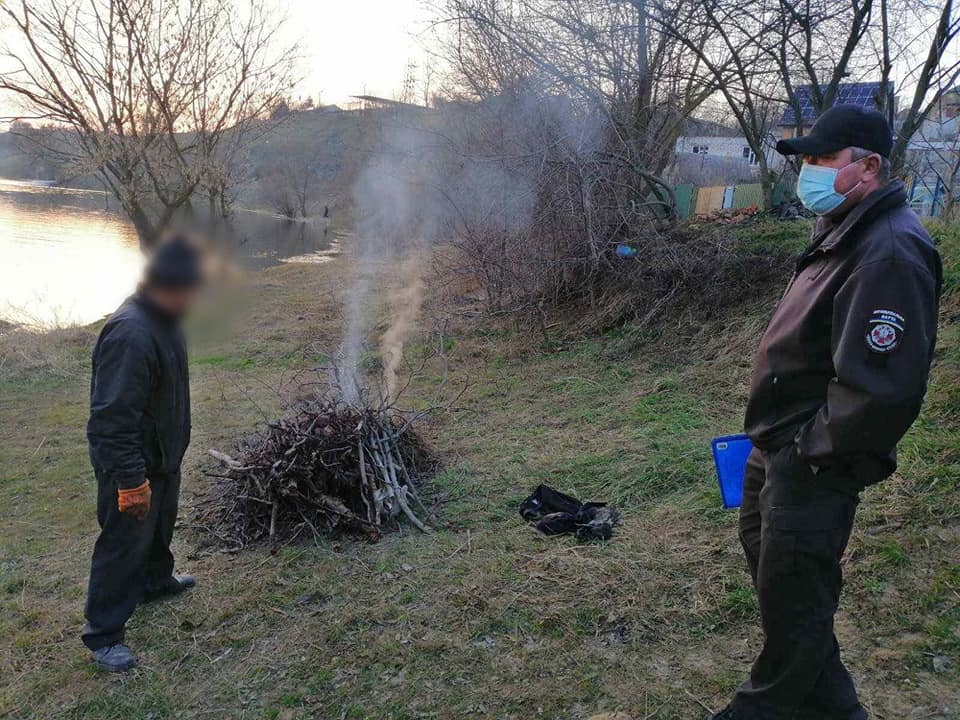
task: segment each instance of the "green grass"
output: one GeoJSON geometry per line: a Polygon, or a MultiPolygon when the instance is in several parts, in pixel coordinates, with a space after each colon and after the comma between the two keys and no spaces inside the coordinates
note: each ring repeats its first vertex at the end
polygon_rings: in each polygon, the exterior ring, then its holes
{"type": "MultiPolygon", "coordinates": [[[[301,393],[298,372],[336,350],[341,330],[337,300],[345,268],[335,264],[267,270],[248,281],[239,319],[209,309],[196,323],[192,368],[195,438],[187,460],[177,552],[179,568],[199,575],[200,586],[185,597],[137,611],[128,633],[145,666],[126,678],[103,677],[90,670],[79,642],[85,579],[96,529],[93,486],[84,439],[90,331],[46,354],[40,339],[29,354],[0,347],[7,360],[0,382],[0,638],[0,717],[156,720],[162,718],[585,718],[602,710],[667,720],[702,716],[701,702],[719,708],[745,674],[759,638],[757,608],[736,537],[736,514],[720,509],[707,440],[739,429],[753,345],[775,298],[758,298],[727,313],[723,332],[672,347],[667,332],[630,357],[611,360],[607,350],[619,333],[592,340],[564,339],[562,353],[532,348],[512,324],[456,320],[445,335],[445,363],[433,358],[410,391],[408,405],[431,406],[441,386],[448,397],[468,386],[449,410],[422,427],[445,466],[428,491],[437,505],[437,532],[428,537],[406,528],[375,545],[340,539],[228,556],[206,546],[189,524],[206,488],[206,448],[232,449],[234,442],[280,412],[281,400],[301,393]],[[518,518],[518,502],[540,481],[585,498],[616,502],[625,520],[611,543],[588,544],[538,535],[518,518]]],[[[925,412],[902,444],[899,475],[866,492],[845,565],[846,587],[837,632],[864,696],[876,716],[948,718],[960,704],[960,570],[960,361],[957,294],[946,297],[937,360],[925,412]],[[952,668],[935,674],[930,657],[953,657],[952,668]]],[[[737,232],[756,232],[757,248],[799,241],[803,223],[763,223],[737,232]]],[[[956,277],[960,232],[936,227],[949,277],[956,277]]],[[[424,333],[408,347],[413,365],[438,344],[424,333]]]]}
{"type": "Polygon", "coordinates": [[[795,253],[802,251],[808,240],[813,220],[805,219],[795,219],[790,221],[761,220],[734,227],[734,233],[742,241],[741,250],[745,252],[768,252],[787,251],[795,253]]]}

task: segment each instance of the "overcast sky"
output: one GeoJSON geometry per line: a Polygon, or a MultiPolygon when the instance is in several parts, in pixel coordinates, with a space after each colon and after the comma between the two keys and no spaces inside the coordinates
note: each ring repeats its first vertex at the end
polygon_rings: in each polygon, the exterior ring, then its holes
{"type": "MultiPolygon", "coordinates": [[[[294,94],[327,104],[344,104],[351,95],[366,94],[395,97],[400,94],[408,65],[411,61],[421,68],[431,59],[421,44],[431,15],[424,7],[426,0],[264,0],[274,3],[278,12],[287,17],[281,40],[284,45],[299,43],[302,58],[299,69],[302,79],[294,94]]],[[[903,76],[905,68],[916,66],[927,49],[929,40],[925,37],[912,45],[919,55],[912,62],[896,62],[894,75],[901,106],[910,100],[911,79],[903,76]]],[[[0,115],[13,114],[18,110],[8,97],[0,97],[0,115]]],[[[879,69],[857,74],[856,79],[876,79],[879,69]]],[[[9,39],[6,33],[0,31],[0,38],[9,39]]],[[[917,25],[910,34],[922,29],[917,25]]],[[[951,57],[959,50],[953,49],[951,57]]]]}
{"type": "Polygon", "coordinates": [[[280,11],[286,11],[289,21],[286,29],[291,41],[300,41],[304,56],[302,92],[327,104],[344,102],[349,95],[364,93],[392,97],[400,93],[408,61],[422,62],[424,57],[414,36],[424,28],[426,16],[420,0],[277,0],[280,11]]]}
{"type": "MultiPolygon", "coordinates": [[[[267,0],[276,3],[277,11],[289,18],[283,27],[283,45],[299,44],[302,58],[299,69],[303,79],[293,95],[309,96],[326,104],[343,104],[351,95],[364,94],[397,97],[401,92],[408,62],[420,64],[428,57],[418,43],[417,37],[426,26],[428,15],[423,9],[423,0],[267,0]]],[[[10,97],[0,96],[0,116],[20,113],[19,105],[10,97]]],[[[3,42],[18,43],[17,37],[2,31],[3,42]]]]}

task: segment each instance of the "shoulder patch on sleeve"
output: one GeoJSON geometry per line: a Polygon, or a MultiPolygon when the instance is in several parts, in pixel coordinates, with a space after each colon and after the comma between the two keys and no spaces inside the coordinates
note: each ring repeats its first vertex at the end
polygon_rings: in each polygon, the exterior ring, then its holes
{"type": "Polygon", "coordinates": [[[883,354],[889,353],[896,349],[900,342],[905,329],[905,318],[895,311],[879,309],[874,311],[869,320],[865,338],[868,348],[873,352],[883,354]]]}

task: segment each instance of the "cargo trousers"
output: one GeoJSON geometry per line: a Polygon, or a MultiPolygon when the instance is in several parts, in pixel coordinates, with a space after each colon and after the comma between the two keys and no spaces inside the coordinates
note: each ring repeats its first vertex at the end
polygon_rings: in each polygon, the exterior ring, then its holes
{"type": "Polygon", "coordinates": [[[791,444],[773,453],[754,449],[747,461],[739,523],[739,534],[758,599],[764,638],[763,646],[752,667],[749,679],[737,690],[732,706],[738,720],[791,720],[798,718],[824,720],[862,720],[868,717],[859,702],[851,676],[841,661],[839,646],[833,630],[842,584],[841,560],[850,536],[860,490],[849,475],[829,468],[816,472],[798,457],[796,446],[791,444]]]}
{"type": "Polygon", "coordinates": [[[142,522],[127,513],[118,512],[116,485],[98,474],[98,519],[101,530],[93,551],[85,613],[87,622],[82,632],[82,640],[89,649],[94,650],[124,641],[125,626],[146,592],[164,587],[174,572],[174,558],[170,548],[178,510],[180,475],[176,474],[150,478],[152,496],[150,510],[142,522]]]}

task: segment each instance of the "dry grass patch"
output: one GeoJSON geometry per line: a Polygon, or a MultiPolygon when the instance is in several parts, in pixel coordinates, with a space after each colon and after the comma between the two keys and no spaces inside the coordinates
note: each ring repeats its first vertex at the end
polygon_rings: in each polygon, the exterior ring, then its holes
{"type": "MultiPolygon", "coordinates": [[[[609,351],[619,337],[582,339],[551,329],[563,350],[543,353],[535,333],[509,318],[477,319],[469,296],[452,306],[430,298],[408,357],[413,366],[429,360],[406,402],[422,408],[466,378],[470,386],[451,409],[424,427],[446,470],[430,485],[441,525],[430,538],[408,530],[374,545],[328,540],[232,556],[204,549],[189,525],[197,495],[207,492],[205,449],[228,446],[295,398],[300,377],[335,351],[340,335],[345,258],[321,266],[273,268],[250,279],[233,305],[240,315],[217,315],[193,345],[194,442],[187,460],[182,520],[175,547],[181,569],[196,571],[201,585],[182,599],[137,611],[129,636],[146,666],[126,679],[106,678],[90,671],[77,640],[89,554],[95,534],[93,490],[82,432],[87,389],[85,372],[50,383],[0,380],[0,497],[5,529],[0,544],[0,717],[141,720],[200,718],[515,718],[582,719],[603,712],[668,720],[694,719],[723,704],[745,673],[759,642],[757,612],[736,539],[735,514],[720,510],[706,440],[739,427],[752,347],[774,298],[756,298],[723,315],[715,333],[667,325],[637,352],[616,358],[609,351]],[[585,499],[615,500],[626,521],[610,543],[594,545],[541,537],[521,521],[516,507],[541,479],[585,499]]],[[[865,494],[846,569],[848,582],[838,625],[839,636],[867,703],[877,718],[955,718],[960,711],[956,557],[960,551],[958,504],[957,341],[955,319],[945,314],[938,364],[924,416],[904,442],[900,475],[865,494]],[[935,672],[932,658],[953,657],[953,667],[935,672]]]]}

